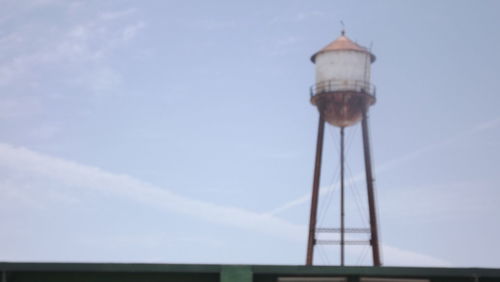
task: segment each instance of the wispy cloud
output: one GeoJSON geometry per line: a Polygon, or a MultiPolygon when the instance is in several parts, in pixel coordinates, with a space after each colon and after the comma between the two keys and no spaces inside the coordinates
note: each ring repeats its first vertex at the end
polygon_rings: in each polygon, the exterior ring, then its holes
{"type": "Polygon", "coordinates": [[[299,12],[295,17],[296,21],[300,21],[298,22],[304,21],[310,19],[317,19],[326,16],[326,13],[322,11],[314,10],[313,11],[303,12],[299,12]]]}
{"type": "Polygon", "coordinates": [[[232,19],[224,20],[211,18],[209,19],[198,19],[190,21],[189,21],[185,19],[181,20],[182,23],[191,26],[195,27],[199,29],[210,31],[233,29],[239,27],[239,26],[236,20],[230,20],[232,19]]]}
{"type": "Polygon", "coordinates": [[[456,182],[449,182],[442,184],[432,184],[406,187],[409,189],[391,191],[382,193],[385,203],[384,207],[385,217],[397,218],[399,220],[415,220],[424,221],[429,223],[433,221],[440,221],[444,219],[454,219],[472,214],[491,214],[496,208],[496,201],[491,197],[485,198],[482,192],[478,194],[478,189],[471,189],[471,187],[488,187],[495,186],[490,183],[481,181],[458,181],[456,182]],[[410,201],[400,199],[412,199],[410,201]]]}
{"type": "MultiPolygon", "coordinates": [[[[145,22],[131,17],[134,13],[135,9],[126,9],[97,14],[92,18],[79,22],[75,22],[68,26],[57,26],[49,24],[43,28],[18,29],[14,30],[0,38],[0,42],[8,48],[9,57],[0,62],[0,86],[14,84],[22,80],[24,85],[44,74],[43,70],[47,67],[54,68],[60,68],[60,72],[64,74],[62,78],[68,77],[66,70],[67,66],[81,66],[82,73],[105,73],[104,78],[110,78],[115,86],[120,74],[111,67],[106,60],[116,48],[135,38],[142,29],[146,26],[145,22]]],[[[89,76],[89,86],[91,90],[103,84],[103,76],[89,76]]],[[[80,79],[86,76],[79,73],[75,73],[80,79]]]]}
{"type": "Polygon", "coordinates": [[[34,7],[40,6],[44,6],[58,4],[65,2],[62,0],[30,0],[32,1],[27,1],[29,6],[34,7]]]}
{"type": "Polygon", "coordinates": [[[130,9],[112,11],[104,12],[100,14],[99,18],[106,20],[114,20],[129,16],[133,14],[137,11],[135,8],[128,8],[130,9]]]}
{"type": "Polygon", "coordinates": [[[486,130],[494,128],[500,126],[500,117],[498,118],[483,122],[477,125],[470,133],[480,132],[486,130]]]}
{"type": "Polygon", "coordinates": [[[144,182],[126,175],[109,173],[98,168],[84,165],[62,159],[49,156],[26,149],[0,143],[0,165],[10,168],[25,174],[28,179],[35,175],[53,180],[75,189],[90,189],[102,193],[125,198],[135,201],[169,212],[173,212],[200,218],[212,222],[277,236],[297,241],[302,241],[305,230],[303,226],[292,224],[268,214],[262,214],[235,207],[222,206],[182,196],[168,190],[144,182]]]}
{"type": "MultiPolygon", "coordinates": [[[[453,143],[463,140],[465,137],[500,126],[500,118],[496,118],[483,122],[467,130],[435,143],[423,147],[397,158],[386,162],[377,167],[376,173],[383,173],[391,170],[408,163],[424,154],[453,143]]],[[[275,215],[297,206],[304,204],[309,203],[310,199],[310,194],[304,194],[302,196],[292,200],[268,212],[271,215],[275,215]]],[[[364,173],[358,173],[345,181],[349,185],[364,180],[364,173]]],[[[321,195],[331,192],[338,183],[333,184],[335,185],[321,187],[320,191],[321,195]]]]}
{"type": "MultiPolygon", "coordinates": [[[[214,223],[274,236],[294,242],[303,242],[306,230],[305,226],[293,224],[268,214],[259,213],[235,207],[219,205],[186,197],[126,175],[107,172],[99,168],[85,165],[40,153],[24,148],[0,143],[0,166],[16,172],[17,176],[36,180],[42,178],[59,183],[59,189],[86,190],[138,202],[165,212],[182,214],[214,223]]],[[[23,189],[14,181],[7,179],[3,179],[0,191],[2,200],[12,200],[42,211],[48,207],[42,201],[61,202],[66,205],[74,205],[79,203],[78,193],[58,193],[56,189],[51,189],[30,195],[22,192],[30,189],[23,189]],[[41,199],[37,194],[44,195],[41,199]]],[[[449,265],[448,262],[425,255],[384,245],[383,249],[387,255],[387,265],[428,265],[438,266],[449,265]]],[[[112,238],[125,243],[136,239],[127,237],[112,238]]],[[[151,241],[158,243],[163,240],[167,233],[151,241]]],[[[38,184],[29,182],[21,185],[36,186],[38,184]]],[[[44,187],[36,187],[37,191],[44,187]]],[[[356,255],[355,250],[351,255],[356,255]]]]}
{"type": "Polygon", "coordinates": [[[299,23],[303,23],[304,21],[316,19],[320,19],[328,15],[325,12],[316,10],[310,10],[312,11],[307,11],[299,12],[295,14],[289,14],[285,15],[277,16],[271,19],[270,24],[280,24],[299,23]]]}

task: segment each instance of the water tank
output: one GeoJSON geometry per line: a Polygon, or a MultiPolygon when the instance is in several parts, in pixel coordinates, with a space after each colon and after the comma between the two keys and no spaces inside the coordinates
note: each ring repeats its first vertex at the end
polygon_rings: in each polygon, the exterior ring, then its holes
{"type": "Polygon", "coordinates": [[[316,53],[311,58],[312,62],[315,63],[316,75],[316,84],[311,87],[311,102],[317,106],[325,121],[335,126],[342,127],[346,127],[354,124],[362,118],[362,110],[375,103],[375,89],[370,83],[371,63],[375,62],[375,56],[366,48],[359,45],[351,40],[342,32],[341,36],[316,53]]]}

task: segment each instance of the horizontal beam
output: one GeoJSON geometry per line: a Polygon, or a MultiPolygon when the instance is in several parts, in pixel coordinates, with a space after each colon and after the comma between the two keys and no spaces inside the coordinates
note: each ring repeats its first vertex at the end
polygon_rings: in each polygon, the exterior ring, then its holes
{"type": "MultiPolygon", "coordinates": [[[[344,228],[344,232],[347,233],[370,233],[370,229],[368,228],[344,228]]],[[[342,229],[338,228],[318,228],[317,227],[316,232],[321,233],[340,233],[342,229]]]]}
{"type": "MultiPolygon", "coordinates": [[[[316,244],[319,245],[340,245],[341,241],[339,240],[316,240],[316,244]]],[[[344,243],[346,245],[369,245],[370,243],[369,241],[365,240],[348,240],[350,241],[345,240],[344,243]]]]}

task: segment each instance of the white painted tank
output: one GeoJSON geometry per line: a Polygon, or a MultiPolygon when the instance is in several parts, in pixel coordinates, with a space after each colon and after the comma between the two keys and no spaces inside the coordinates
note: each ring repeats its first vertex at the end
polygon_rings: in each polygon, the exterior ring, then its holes
{"type": "Polygon", "coordinates": [[[365,48],[357,44],[351,40],[342,32],[341,36],[331,43],[313,55],[311,59],[315,64],[316,74],[316,92],[332,90],[339,88],[343,90],[351,90],[360,91],[363,87],[365,91],[369,92],[371,68],[371,63],[375,60],[375,56],[365,48]]]}
{"type": "Polygon", "coordinates": [[[316,83],[311,90],[311,102],[317,106],[323,117],[327,122],[335,126],[344,127],[352,125],[359,121],[362,116],[362,111],[375,102],[375,89],[370,85],[371,65],[375,60],[375,56],[367,49],[359,45],[351,40],[342,32],[341,36],[319,51],[314,54],[311,58],[312,62],[315,63],[316,77],[316,83]]]}

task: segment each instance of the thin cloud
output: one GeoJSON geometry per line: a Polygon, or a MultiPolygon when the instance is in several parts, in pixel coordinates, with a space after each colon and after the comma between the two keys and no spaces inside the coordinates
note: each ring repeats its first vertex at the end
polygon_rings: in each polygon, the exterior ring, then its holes
{"type": "Polygon", "coordinates": [[[322,18],[322,17],[326,16],[326,13],[322,11],[311,11],[307,12],[301,12],[296,15],[295,20],[299,22],[305,21],[305,20],[322,18]]]}
{"type": "Polygon", "coordinates": [[[165,211],[183,214],[203,219],[208,221],[277,236],[297,241],[302,241],[305,230],[303,226],[289,223],[283,220],[267,214],[262,214],[235,207],[223,206],[185,197],[126,175],[107,172],[95,167],[87,166],[70,161],[45,155],[23,148],[0,143],[0,164],[9,168],[26,174],[28,178],[35,175],[51,179],[64,184],[75,189],[91,189],[106,194],[127,198],[165,211]]]}
{"type": "Polygon", "coordinates": [[[483,195],[480,195],[485,191],[477,188],[471,190],[471,187],[485,187],[482,189],[492,190],[495,184],[484,181],[457,181],[443,184],[436,184],[415,186],[411,186],[404,190],[398,190],[382,193],[384,199],[384,217],[396,218],[399,220],[416,220],[428,222],[441,221],[444,219],[451,219],[462,218],[474,213],[495,214],[497,204],[493,196],[485,199],[483,195]],[[412,201],[400,201],[405,198],[412,201]]]}
{"type": "Polygon", "coordinates": [[[494,128],[499,126],[500,124],[500,116],[499,118],[493,119],[482,123],[475,127],[476,128],[472,131],[474,132],[478,132],[494,128]]]}
{"type": "Polygon", "coordinates": [[[327,14],[326,13],[321,11],[313,10],[314,11],[310,11],[300,12],[294,15],[285,15],[275,16],[275,17],[271,19],[270,24],[288,24],[292,23],[296,24],[300,23],[301,25],[304,21],[313,20],[317,20],[327,16],[327,14]]]}
{"type": "MultiPolygon", "coordinates": [[[[417,158],[426,153],[449,144],[463,140],[465,137],[500,126],[500,118],[494,118],[494,119],[480,123],[470,129],[438,142],[423,147],[397,158],[386,162],[379,166],[376,170],[377,173],[382,173],[396,168],[417,158]]],[[[276,215],[292,208],[304,204],[309,203],[310,199],[310,194],[304,194],[304,195],[288,202],[268,212],[269,215],[276,215]]],[[[364,173],[359,173],[346,180],[349,185],[364,180],[364,173]]],[[[325,194],[333,190],[333,186],[325,186],[320,188],[320,194],[325,194]]],[[[339,183],[334,184],[339,186],[339,183]]]]}
{"type": "MultiPolygon", "coordinates": [[[[128,18],[134,13],[135,9],[128,9],[99,14],[85,21],[77,22],[67,27],[53,26],[49,25],[40,30],[24,29],[15,30],[0,39],[2,46],[8,46],[8,58],[0,63],[0,86],[4,86],[14,84],[20,80],[25,84],[36,80],[38,76],[44,74],[38,69],[48,66],[64,69],[69,66],[80,66],[83,73],[94,73],[98,70],[105,70],[109,75],[111,67],[106,64],[106,58],[113,54],[115,49],[136,37],[142,29],[146,28],[146,23],[141,20],[128,18]],[[27,51],[24,46],[31,46],[27,51]]],[[[91,91],[97,83],[102,85],[102,81],[89,81],[91,91]]],[[[114,77],[120,76],[113,69],[114,77]]],[[[79,77],[85,75],[79,74],[73,74],[79,77]]]]}
{"type": "Polygon", "coordinates": [[[106,12],[100,14],[100,18],[106,20],[114,20],[132,15],[133,14],[137,11],[135,8],[128,8],[130,9],[112,11],[106,12]]]}
{"type": "MultiPolygon", "coordinates": [[[[29,179],[46,178],[61,184],[66,189],[85,189],[118,197],[126,198],[164,211],[177,213],[199,218],[206,221],[275,236],[297,242],[303,243],[306,226],[293,224],[268,214],[264,214],[233,207],[219,205],[182,196],[170,191],[150,184],[124,174],[111,173],[96,167],[89,166],[39,153],[25,148],[0,143],[0,165],[15,171],[29,179]]],[[[448,262],[425,255],[384,245],[383,249],[388,256],[387,265],[428,265],[438,266],[449,265],[448,262]]],[[[8,180],[3,180],[1,192],[4,193],[2,199],[17,199],[27,205],[34,205],[40,209],[45,209],[39,199],[31,199],[30,195],[23,194],[19,189],[13,189],[8,187],[18,187],[17,183],[12,183],[8,180]]],[[[50,189],[48,199],[52,201],[61,201],[66,204],[78,203],[79,199],[73,195],[59,194],[50,189]]],[[[122,240],[128,241],[129,237],[122,240]]],[[[356,255],[355,251],[351,254],[356,255]]]]}

